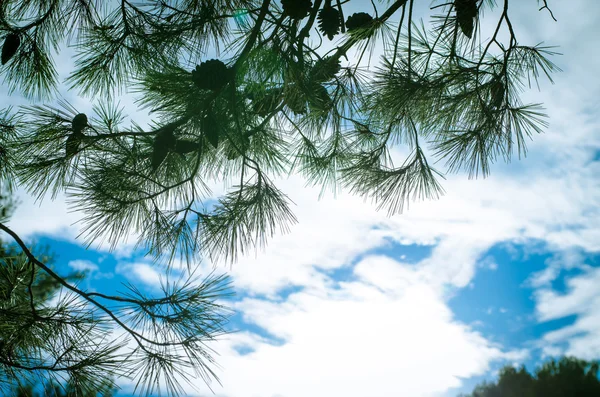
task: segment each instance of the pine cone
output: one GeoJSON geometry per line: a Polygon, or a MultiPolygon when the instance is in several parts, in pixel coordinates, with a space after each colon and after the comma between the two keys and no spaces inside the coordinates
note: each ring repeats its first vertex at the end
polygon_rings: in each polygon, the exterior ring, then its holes
{"type": "Polygon", "coordinates": [[[506,93],[504,84],[498,76],[493,82],[491,86],[490,92],[491,96],[491,106],[497,109],[501,108],[504,102],[505,97],[506,93]]]}
{"type": "Polygon", "coordinates": [[[214,91],[217,91],[224,87],[228,82],[230,77],[230,69],[221,61],[216,59],[213,59],[200,63],[192,72],[192,80],[198,88],[214,91]]]}
{"type": "Polygon", "coordinates": [[[167,156],[169,152],[175,148],[176,144],[176,139],[174,135],[174,131],[175,127],[172,125],[166,125],[159,130],[154,140],[152,156],[151,160],[152,168],[155,172],[167,156]]]}
{"type": "Polygon", "coordinates": [[[342,22],[341,17],[339,11],[335,8],[329,5],[322,8],[317,16],[319,29],[323,35],[326,35],[331,41],[335,35],[339,33],[340,27],[342,22]]]}
{"type": "Polygon", "coordinates": [[[337,58],[326,57],[317,61],[309,73],[310,79],[314,82],[323,82],[328,81],[334,78],[337,73],[341,70],[340,60],[337,58]]]}
{"type": "Polygon", "coordinates": [[[305,18],[309,13],[312,7],[312,0],[281,0],[284,15],[286,15],[293,19],[299,20],[305,18]]]}
{"type": "Polygon", "coordinates": [[[6,36],[2,49],[1,58],[1,62],[4,66],[16,53],[20,45],[20,36],[14,33],[11,33],[6,36]]]}
{"type": "Polygon", "coordinates": [[[359,12],[361,13],[356,13],[348,17],[346,24],[346,28],[349,32],[358,29],[366,27],[370,24],[373,20],[372,16],[363,12],[359,12]]]}
{"type": "Polygon", "coordinates": [[[372,135],[372,133],[369,129],[368,127],[364,126],[359,126],[357,129],[358,132],[362,135],[372,135]]]}
{"type": "Polygon", "coordinates": [[[75,116],[72,121],[72,129],[74,133],[79,133],[83,131],[84,129],[88,124],[88,120],[87,116],[83,113],[80,113],[75,116]]]}
{"type": "Polygon", "coordinates": [[[477,0],[455,0],[454,4],[456,11],[457,19],[462,32],[469,38],[472,38],[474,27],[474,18],[476,18],[478,10],[477,7],[477,0]]]}

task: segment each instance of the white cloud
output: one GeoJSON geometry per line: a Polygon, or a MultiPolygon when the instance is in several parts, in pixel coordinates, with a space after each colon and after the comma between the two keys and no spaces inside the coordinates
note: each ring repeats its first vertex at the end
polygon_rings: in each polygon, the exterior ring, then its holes
{"type": "Polygon", "coordinates": [[[577,268],[581,269],[586,267],[584,254],[578,249],[567,249],[562,251],[557,252],[549,259],[545,263],[547,267],[537,272],[531,274],[525,284],[531,287],[536,288],[547,287],[551,285],[551,282],[557,279],[562,269],[573,269],[577,268]]]}
{"type": "Polygon", "coordinates": [[[557,357],[564,355],[564,350],[558,347],[554,346],[544,346],[542,349],[542,358],[557,357]]]}
{"type": "Polygon", "coordinates": [[[428,286],[414,285],[404,291],[401,297],[391,297],[372,287],[359,285],[345,287],[344,296],[324,297],[300,294],[284,306],[284,311],[279,306],[269,310],[263,301],[245,301],[244,312],[252,315],[254,310],[260,312],[261,325],[287,339],[283,346],[260,345],[247,359],[239,359],[239,364],[228,365],[224,380],[227,386],[224,393],[234,397],[247,395],[266,396],[279,394],[288,397],[311,395],[380,396],[405,395],[432,395],[460,385],[460,378],[485,373],[491,360],[504,358],[504,354],[477,333],[458,323],[453,323],[449,310],[428,286]],[[261,363],[260,368],[252,363],[261,363]]]}
{"type": "MultiPolygon", "coordinates": [[[[219,372],[224,388],[213,385],[217,394],[230,397],[256,397],[279,396],[291,397],[344,395],[348,397],[422,396],[433,396],[460,385],[463,378],[485,373],[493,362],[520,361],[527,357],[527,350],[507,351],[485,339],[478,331],[455,320],[440,290],[433,287],[424,280],[419,269],[381,256],[370,256],[360,261],[354,269],[355,281],[340,284],[338,289],[306,290],[291,294],[285,302],[248,298],[238,303],[236,308],[244,314],[245,320],[261,327],[277,338],[283,340],[283,344],[273,344],[251,333],[234,334],[227,340],[218,342],[219,364],[225,369],[219,372]],[[236,352],[239,347],[249,348],[250,353],[242,355],[236,352]]],[[[200,384],[201,392],[186,391],[191,395],[203,395],[204,387],[200,384]]]]}
{"type": "Polygon", "coordinates": [[[120,262],[115,269],[116,273],[123,275],[131,282],[135,284],[140,283],[144,284],[149,287],[157,289],[160,288],[163,275],[156,266],[145,263],[132,263],[120,262]]]}
{"type": "Polygon", "coordinates": [[[86,260],[73,260],[68,263],[68,266],[77,271],[90,271],[88,272],[98,271],[98,265],[86,260]]]}
{"type": "Polygon", "coordinates": [[[37,201],[23,190],[19,190],[16,194],[19,203],[9,224],[13,231],[23,238],[31,237],[36,234],[47,234],[59,239],[64,239],[73,240],[77,235],[77,229],[73,226],[79,218],[79,215],[69,211],[65,198],[62,194],[57,195],[57,199],[53,201],[47,200],[37,201]]]}
{"type": "MultiPolygon", "coordinates": [[[[110,279],[114,277],[114,273],[110,272],[102,272],[99,265],[90,261],[86,260],[71,260],[67,265],[72,269],[76,271],[84,272],[88,272],[88,277],[86,280],[86,284],[89,286],[91,282],[90,280],[92,279],[96,280],[101,279],[110,279]]],[[[102,263],[99,260],[98,263],[102,263]]]]}
{"type": "Polygon", "coordinates": [[[560,350],[570,355],[574,355],[586,359],[597,359],[600,355],[600,291],[598,287],[600,280],[600,268],[586,270],[582,275],[567,279],[566,283],[567,289],[563,294],[550,289],[541,289],[535,293],[537,318],[541,321],[545,321],[563,318],[567,316],[575,315],[576,319],[572,324],[544,334],[543,340],[550,350],[547,354],[560,350]],[[562,349],[563,344],[567,347],[562,349]]]}
{"type": "Polygon", "coordinates": [[[531,274],[531,275],[528,279],[525,284],[537,288],[548,285],[558,277],[560,270],[555,267],[549,266],[539,271],[531,274]]]}
{"type": "Polygon", "coordinates": [[[594,305],[594,299],[600,296],[600,292],[597,287],[600,280],[600,269],[594,269],[582,275],[568,279],[566,282],[568,293],[562,294],[556,292],[550,289],[544,289],[537,291],[536,296],[538,304],[536,308],[539,319],[545,321],[563,317],[569,315],[587,311],[589,307],[594,305]]]}

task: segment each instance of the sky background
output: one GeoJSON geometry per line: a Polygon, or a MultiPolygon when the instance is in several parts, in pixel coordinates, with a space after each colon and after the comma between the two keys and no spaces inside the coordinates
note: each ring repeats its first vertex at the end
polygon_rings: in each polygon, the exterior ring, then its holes
{"type": "MultiPolygon", "coordinates": [[[[275,236],[264,251],[244,257],[231,267],[216,263],[218,271],[231,273],[237,295],[230,303],[236,311],[230,325],[233,332],[216,344],[222,386],[211,384],[218,397],[331,397],[452,396],[469,391],[481,380],[492,379],[503,364],[534,366],[546,357],[567,354],[586,359],[600,359],[600,178],[600,124],[597,118],[600,102],[600,54],[598,50],[600,3],[591,0],[549,1],[558,23],[533,0],[511,2],[511,16],[521,44],[545,43],[557,46],[562,55],[553,59],[563,71],[554,75],[555,85],[542,81],[539,93],[536,88],[524,94],[525,101],[543,102],[548,111],[550,127],[529,144],[528,158],[494,166],[488,179],[469,180],[465,174],[449,175],[443,183],[446,194],[438,200],[414,203],[402,214],[390,217],[362,199],[347,195],[319,197],[319,188],[308,188],[298,176],[277,182],[296,204],[294,210],[300,222],[288,234],[275,236]]],[[[86,250],[78,236],[80,214],[69,212],[63,196],[39,203],[20,192],[21,202],[9,226],[33,243],[49,245],[58,256],[57,269],[89,269],[88,288],[104,292],[124,290],[120,283],[131,282],[152,293],[162,273],[127,242],[113,251],[95,245],[86,250]]],[[[91,109],[90,101],[63,93],[81,112],[91,109]]],[[[2,86],[4,103],[17,105],[25,101],[2,86]]],[[[61,72],[71,70],[68,51],[58,61],[61,72]]],[[[133,98],[123,95],[120,103],[133,113],[133,98]]],[[[212,395],[199,379],[197,396],[212,395]]],[[[120,396],[129,396],[131,385],[125,382],[120,396]]],[[[369,12],[369,1],[355,4],[369,12]]]]}

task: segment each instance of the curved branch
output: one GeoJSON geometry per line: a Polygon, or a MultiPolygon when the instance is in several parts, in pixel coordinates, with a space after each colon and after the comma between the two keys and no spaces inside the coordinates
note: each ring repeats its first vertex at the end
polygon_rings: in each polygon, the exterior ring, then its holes
{"type": "Polygon", "coordinates": [[[67,282],[50,268],[42,262],[37,259],[18,235],[4,224],[0,222],[0,229],[10,235],[19,246],[30,261],[45,271],[50,276],[65,288],[79,296],[105,313],[124,330],[133,337],[136,342],[141,349],[149,353],[146,346],[141,342],[143,341],[156,346],[177,346],[186,344],[186,340],[179,342],[158,342],[148,338],[129,327],[114,314],[110,309],[91,297],[91,295],[73,286],[67,282]]]}

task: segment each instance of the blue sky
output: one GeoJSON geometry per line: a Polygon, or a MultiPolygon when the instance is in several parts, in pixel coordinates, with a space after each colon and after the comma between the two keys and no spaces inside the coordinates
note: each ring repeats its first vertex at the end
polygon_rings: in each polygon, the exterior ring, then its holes
{"type": "MultiPolygon", "coordinates": [[[[536,0],[510,2],[513,21],[523,43],[544,42],[558,46],[563,55],[553,59],[564,71],[555,75],[555,84],[541,83],[541,92],[534,89],[525,93],[526,101],[543,102],[548,111],[550,127],[530,143],[527,159],[494,165],[489,179],[469,180],[465,174],[449,175],[443,183],[446,193],[440,200],[412,203],[404,213],[390,218],[359,198],[347,195],[319,197],[319,188],[308,188],[298,175],[277,182],[294,201],[299,222],[288,234],[274,236],[265,250],[241,258],[232,268],[216,262],[217,271],[230,272],[238,296],[229,303],[236,311],[230,326],[238,331],[216,343],[222,386],[212,385],[218,397],[393,396],[449,397],[471,390],[476,382],[494,377],[498,368],[506,364],[537,365],[544,357],[571,354],[588,359],[600,359],[600,179],[600,125],[598,121],[600,81],[597,77],[600,63],[596,37],[600,37],[600,4],[583,0],[550,3],[558,22],[553,22],[545,12],[538,12],[536,0]]],[[[122,282],[132,282],[151,293],[162,272],[132,248],[134,240],[122,243],[112,253],[104,246],[85,249],[77,238],[79,214],[70,211],[63,196],[37,203],[21,191],[21,204],[10,224],[20,234],[41,244],[49,244],[58,256],[58,269],[90,268],[89,288],[110,292],[119,289],[122,282]]],[[[89,101],[64,92],[73,104],[84,112],[91,108],[89,101]]],[[[135,108],[131,96],[123,96],[120,103],[133,115],[135,108]]],[[[199,379],[197,392],[189,389],[190,396],[211,395],[199,379]]],[[[70,70],[71,62],[65,55],[59,61],[63,70],[70,70]]],[[[123,396],[127,396],[131,385],[123,380],[123,396]]],[[[23,103],[23,99],[13,94],[12,103],[23,103]]],[[[225,188],[216,184],[216,194],[225,188]]]]}
{"type": "MultiPolygon", "coordinates": [[[[477,270],[467,287],[448,290],[447,306],[451,310],[453,321],[467,325],[489,341],[505,348],[526,350],[527,354],[512,360],[503,359],[492,362],[487,370],[480,374],[461,379],[461,386],[450,389],[441,395],[454,396],[460,392],[469,392],[477,382],[493,379],[498,368],[506,364],[524,364],[531,369],[550,354],[545,353],[539,342],[548,333],[573,325],[577,321],[578,315],[568,315],[548,321],[540,321],[536,316],[535,289],[532,284],[532,274],[543,272],[552,263],[557,260],[556,255],[542,240],[532,240],[522,244],[506,241],[496,244],[481,254],[477,261],[477,270]]],[[[79,244],[49,236],[34,237],[35,244],[50,246],[56,255],[57,269],[65,273],[77,269],[87,269],[90,273],[84,287],[110,293],[125,291],[124,283],[134,282],[152,293],[153,276],[147,275],[145,284],[133,268],[124,268],[124,264],[147,263],[144,258],[134,255],[126,260],[112,253],[87,250],[79,244]]],[[[357,281],[355,269],[362,259],[378,256],[400,260],[407,266],[417,266],[431,255],[436,245],[403,244],[393,243],[364,252],[347,264],[332,271],[322,270],[338,288],[340,284],[357,281]]],[[[267,329],[246,318],[243,311],[237,311],[230,320],[229,331],[248,333],[263,339],[265,343],[276,347],[286,345],[286,339],[273,334],[267,329]]],[[[587,274],[582,268],[563,269],[550,285],[558,294],[569,295],[568,281],[587,274]]],[[[306,287],[291,285],[278,290],[276,296],[257,295],[261,300],[283,302],[289,299],[291,295],[302,293],[306,287]]],[[[577,253],[591,269],[600,266],[598,254],[587,252],[577,253]]],[[[256,351],[250,343],[234,346],[235,353],[241,357],[250,355],[256,351]]],[[[242,303],[252,295],[243,290],[238,290],[236,296],[230,300],[230,304],[242,303]]],[[[151,273],[150,268],[139,270],[151,273]]],[[[131,395],[121,391],[120,396],[131,395]]]]}

